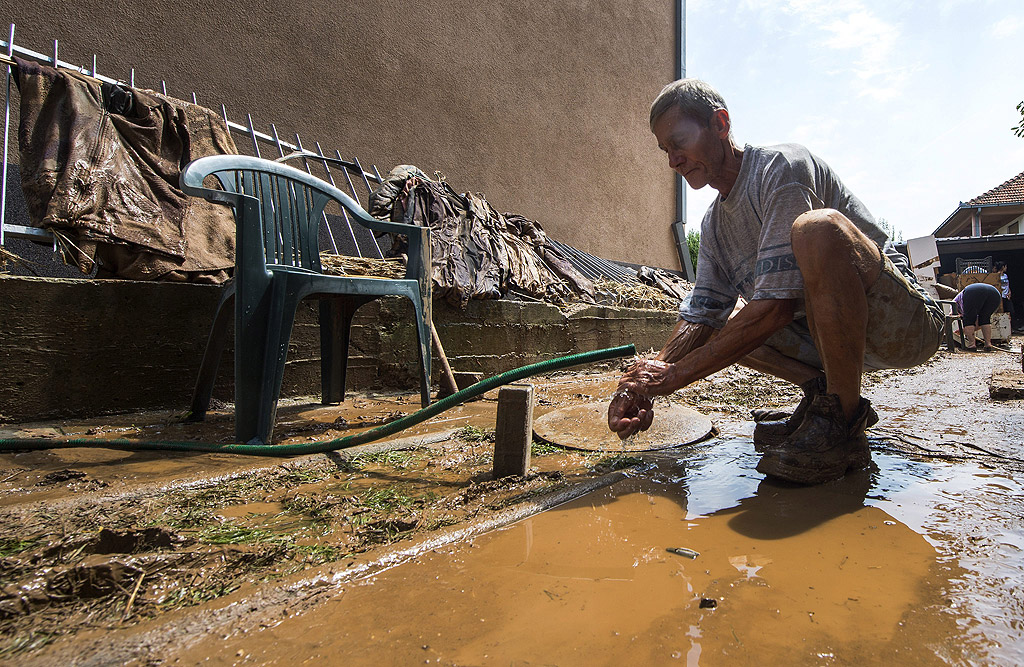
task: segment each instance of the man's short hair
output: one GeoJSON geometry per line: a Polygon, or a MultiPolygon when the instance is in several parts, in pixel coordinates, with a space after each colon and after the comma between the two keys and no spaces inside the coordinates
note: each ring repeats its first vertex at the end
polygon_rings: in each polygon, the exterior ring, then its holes
{"type": "Polygon", "coordinates": [[[655,122],[659,117],[672,108],[678,108],[686,117],[708,126],[714,112],[720,109],[728,110],[725,102],[720,93],[704,81],[693,78],[685,78],[673,82],[665,86],[651,105],[650,114],[650,123],[652,130],[655,122]]]}

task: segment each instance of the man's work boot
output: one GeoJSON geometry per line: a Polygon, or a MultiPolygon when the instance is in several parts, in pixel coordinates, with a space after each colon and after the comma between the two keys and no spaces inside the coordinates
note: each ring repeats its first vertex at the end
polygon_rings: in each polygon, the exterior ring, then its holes
{"type": "Polygon", "coordinates": [[[759,408],[751,409],[751,416],[756,423],[784,420],[788,419],[791,415],[790,411],[782,409],[759,408]]]}
{"type": "Polygon", "coordinates": [[[861,397],[856,415],[852,421],[847,422],[838,395],[820,393],[812,400],[799,427],[780,445],[767,449],[756,467],[759,472],[800,484],[817,484],[841,478],[848,470],[865,467],[870,464],[870,453],[864,433],[871,413],[870,402],[861,397]]]}
{"type": "Polygon", "coordinates": [[[756,423],[753,434],[753,440],[756,452],[763,453],[769,448],[780,444],[798,428],[813,398],[826,390],[826,382],[824,377],[818,377],[799,385],[805,394],[791,416],[785,413],[781,415],[771,414],[775,411],[751,411],[756,423]]]}

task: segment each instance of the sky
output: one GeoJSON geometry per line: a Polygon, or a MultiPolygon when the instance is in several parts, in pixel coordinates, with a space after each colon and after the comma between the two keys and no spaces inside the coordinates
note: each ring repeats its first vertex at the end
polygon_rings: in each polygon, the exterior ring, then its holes
{"type": "MultiPolygon", "coordinates": [[[[1010,130],[1022,119],[1015,106],[1024,99],[1024,0],[687,0],[686,75],[706,80],[722,93],[729,108],[735,140],[740,144],[767,145],[788,142],[800,143],[825,160],[877,218],[883,218],[907,239],[931,234],[960,204],[1024,172],[1024,141],[1010,130]]],[[[717,192],[706,188],[687,192],[687,221],[696,228],[717,192]]]]}

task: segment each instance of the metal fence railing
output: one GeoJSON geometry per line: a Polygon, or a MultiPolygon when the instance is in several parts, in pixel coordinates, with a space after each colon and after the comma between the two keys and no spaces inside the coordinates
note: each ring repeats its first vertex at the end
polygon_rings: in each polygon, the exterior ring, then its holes
{"type": "MultiPolygon", "coordinates": [[[[20,196],[20,179],[9,178],[13,155],[17,129],[12,119],[17,88],[13,84],[14,56],[60,69],[67,69],[102,82],[136,89],[137,71],[131,67],[126,79],[117,79],[98,71],[97,57],[93,55],[89,66],[82,66],[60,59],[59,41],[55,38],[46,54],[15,43],[15,25],[11,23],[6,41],[0,39],[0,61],[5,65],[6,77],[2,150],[2,173],[0,177],[0,248],[10,239],[27,240],[39,243],[55,243],[50,231],[30,225],[23,201],[18,209],[24,214],[12,220],[10,203],[15,196],[20,196]],[[16,179],[19,187],[10,187],[16,179]]],[[[369,196],[382,182],[383,178],[375,164],[365,168],[358,159],[344,159],[339,150],[325,151],[317,141],[312,141],[315,151],[305,147],[298,133],[285,140],[274,123],[267,125],[268,132],[259,130],[250,113],[244,113],[245,123],[232,120],[225,104],[218,104],[220,113],[240,151],[247,154],[301,164],[306,171],[331,183],[351,196],[367,209],[369,196]]],[[[340,215],[325,215],[321,225],[321,248],[325,252],[375,259],[384,258],[384,252],[376,236],[360,225],[353,225],[344,210],[339,209],[340,215]]],[[[552,240],[555,245],[583,275],[591,279],[603,278],[624,283],[638,283],[636,270],[552,240]]],[[[159,92],[168,96],[166,81],[160,80],[159,92]]],[[[188,97],[193,104],[201,104],[193,91],[188,97]]]]}
{"type": "MultiPolygon", "coordinates": [[[[269,132],[259,131],[250,113],[245,113],[245,124],[232,120],[225,105],[219,104],[220,112],[239,150],[256,156],[300,162],[306,171],[328,181],[349,194],[363,206],[367,207],[369,194],[383,181],[379,171],[373,164],[368,171],[357,159],[345,160],[337,149],[331,154],[324,151],[319,142],[314,142],[315,151],[304,148],[301,137],[295,132],[294,141],[283,139],[275,123],[269,124],[269,132]]],[[[13,84],[14,55],[59,69],[69,69],[102,82],[136,88],[136,70],[131,68],[126,79],[116,79],[97,71],[97,57],[93,54],[91,66],[81,66],[59,59],[59,40],[54,39],[49,53],[42,53],[17,44],[15,40],[15,24],[11,23],[6,41],[0,40],[0,61],[5,64],[6,76],[2,149],[2,173],[0,177],[0,247],[9,239],[24,239],[44,243],[53,240],[49,231],[29,225],[27,220],[12,220],[10,203],[13,195],[9,175],[17,129],[12,122],[12,107],[17,89],[13,84]]],[[[360,226],[352,224],[344,210],[341,215],[326,217],[322,224],[321,237],[325,251],[362,257],[383,258],[383,252],[375,236],[360,226]]],[[[166,81],[160,81],[160,93],[168,95],[166,81]]],[[[194,91],[190,96],[192,104],[200,104],[194,91]]]]}

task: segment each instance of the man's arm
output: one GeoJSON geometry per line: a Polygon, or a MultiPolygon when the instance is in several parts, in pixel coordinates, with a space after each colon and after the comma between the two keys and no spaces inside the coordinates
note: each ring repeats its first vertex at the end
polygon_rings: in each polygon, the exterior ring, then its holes
{"type": "Polygon", "coordinates": [[[673,336],[654,362],[640,362],[628,371],[620,382],[619,387],[647,395],[665,395],[693,383],[739,361],[762,345],[771,335],[791,322],[796,308],[796,299],[763,300],[749,301],[716,335],[708,334],[704,344],[685,349],[686,336],[673,336]]]}
{"type": "Polygon", "coordinates": [[[740,309],[717,334],[713,328],[684,321],[677,323],[672,335],[655,360],[637,362],[624,375],[610,404],[608,418],[609,428],[623,438],[649,427],[653,419],[653,407],[649,396],[668,394],[737,362],[761,346],[774,333],[792,321],[796,306],[795,299],[779,300],[755,300],[740,309]]]}

